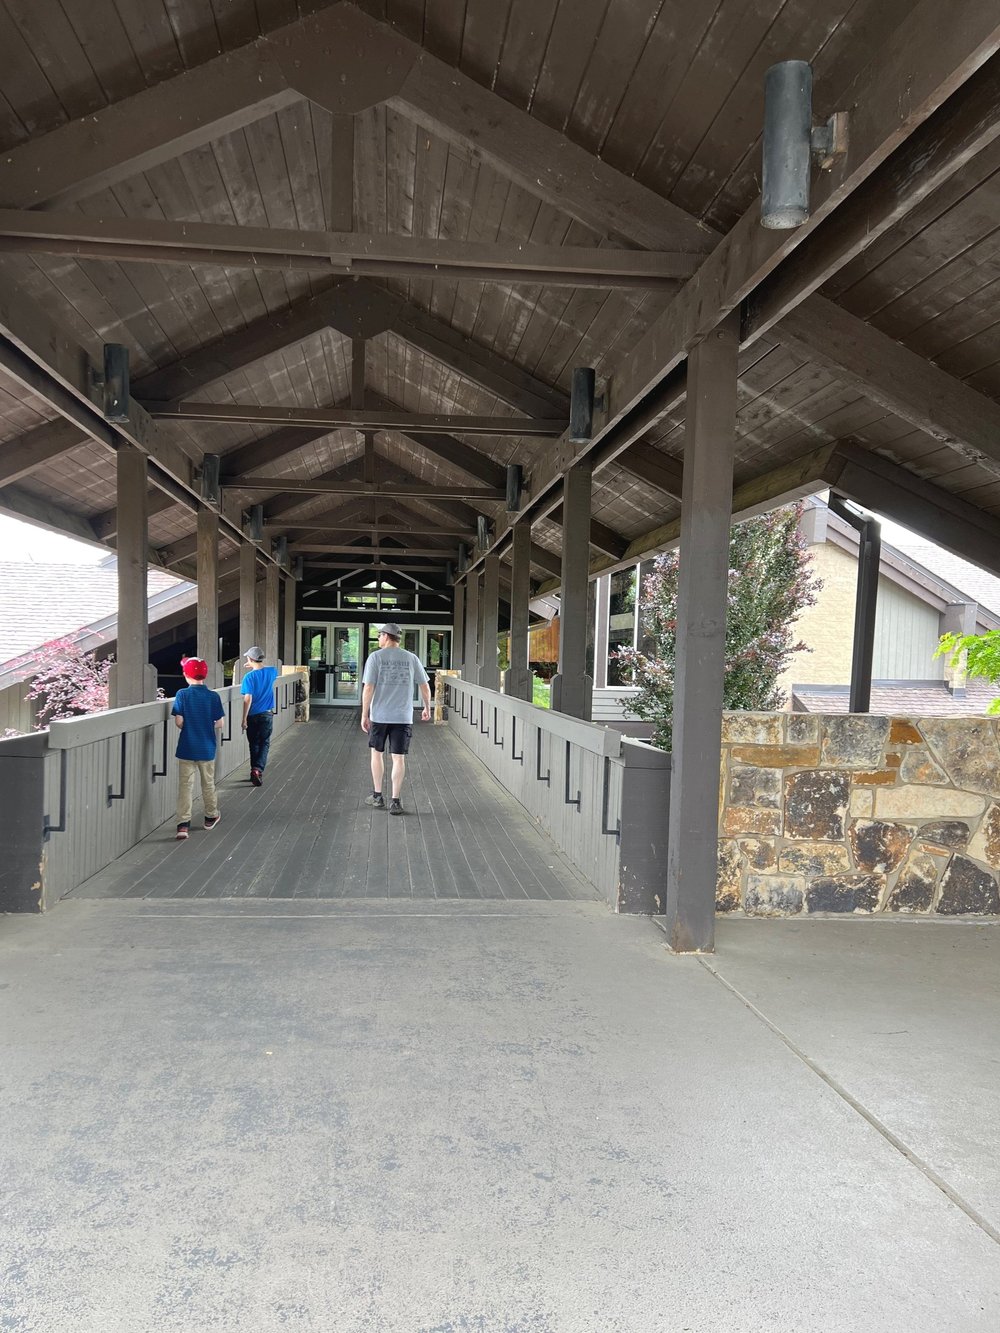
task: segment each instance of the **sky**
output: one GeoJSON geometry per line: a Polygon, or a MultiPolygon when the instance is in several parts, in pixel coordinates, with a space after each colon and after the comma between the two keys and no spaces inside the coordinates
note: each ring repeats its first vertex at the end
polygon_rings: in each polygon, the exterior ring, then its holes
{"type": "Polygon", "coordinates": [[[95,564],[108,557],[109,552],[72,539],[51,533],[44,529],[0,514],[0,562],[9,561],[47,563],[95,564]]]}

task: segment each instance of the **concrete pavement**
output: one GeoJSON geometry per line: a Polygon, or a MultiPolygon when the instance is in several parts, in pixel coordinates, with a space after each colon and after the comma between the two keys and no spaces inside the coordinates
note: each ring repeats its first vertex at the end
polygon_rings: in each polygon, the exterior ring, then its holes
{"type": "Polygon", "coordinates": [[[709,960],[671,957],[656,926],[583,902],[66,902],[47,918],[0,918],[0,1175],[2,1194],[0,1329],[116,1333],[156,1330],[334,1330],[338,1333],[838,1333],[986,1333],[1000,1325],[1000,1207],[997,1199],[998,927],[951,922],[720,922],[719,954],[709,960]]]}

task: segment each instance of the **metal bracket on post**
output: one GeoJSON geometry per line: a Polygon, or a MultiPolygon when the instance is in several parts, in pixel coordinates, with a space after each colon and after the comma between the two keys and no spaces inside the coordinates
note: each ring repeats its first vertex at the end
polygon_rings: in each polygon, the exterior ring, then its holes
{"type": "Polygon", "coordinates": [[[572,742],[568,740],[565,743],[565,778],[564,803],[568,805],[575,805],[579,813],[582,808],[582,792],[578,789],[575,799],[570,797],[570,773],[572,742]]]}
{"type": "Polygon", "coordinates": [[[47,842],[51,834],[55,832],[65,832],[67,824],[67,750],[61,749],[60,755],[59,824],[51,824],[47,813],[43,817],[43,841],[47,842]]]}
{"type": "Polygon", "coordinates": [[[551,774],[551,769],[548,769],[544,776],[541,771],[541,755],[542,729],[538,726],[537,731],[536,764],[536,779],[550,786],[551,774]]]}
{"type": "Polygon", "coordinates": [[[152,782],[155,783],[157,777],[166,776],[168,763],[168,730],[169,718],[164,718],[162,725],[162,756],[161,761],[162,767],[158,768],[155,760],[152,767],[152,782]]]}
{"type": "Polygon", "coordinates": [[[523,764],[524,760],[524,755],[523,748],[520,756],[516,752],[516,715],[512,715],[511,759],[515,762],[523,764]]]}
{"type": "Polygon", "coordinates": [[[226,708],[228,732],[220,737],[220,745],[231,741],[232,737],[232,697],[229,695],[226,708]]]}
{"type": "Polygon", "coordinates": [[[617,843],[620,844],[621,838],[621,823],[620,816],[614,828],[608,827],[608,810],[610,794],[610,774],[611,762],[609,757],[605,756],[603,762],[602,818],[601,823],[602,834],[615,837],[617,843]]]}
{"type": "Polygon", "coordinates": [[[126,792],[126,776],[127,732],[123,732],[121,736],[120,759],[120,774],[119,778],[121,789],[118,793],[114,792],[114,783],[109,783],[107,787],[107,804],[109,808],[115,800],[124,800],[126,792]]]}

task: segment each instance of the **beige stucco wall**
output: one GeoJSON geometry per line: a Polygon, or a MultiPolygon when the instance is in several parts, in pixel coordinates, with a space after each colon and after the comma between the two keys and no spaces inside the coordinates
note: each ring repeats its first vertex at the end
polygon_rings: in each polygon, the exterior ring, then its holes
{"type": "Polygon", "coordinates": [[[815,605],[803,609],[795,624],[795,634],[813,651],[797,653],[791,660],[789,667],[779,680],[780,687],[787,697],[794,683],[844,684],[850,682],[853,642],[854,611],[857,577],[857,561],[851,555],[826,541],[810,547],[813,574],[824,583],[815,605]]]}

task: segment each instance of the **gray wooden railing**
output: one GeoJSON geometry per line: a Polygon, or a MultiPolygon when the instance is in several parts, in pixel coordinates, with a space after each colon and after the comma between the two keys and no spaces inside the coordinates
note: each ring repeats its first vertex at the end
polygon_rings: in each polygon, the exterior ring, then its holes
{"type": "MultiPolygon", "coordinates": [[[[173,815],[177,797],[176,728],[170,716],[172,701],[167,699],[51,723],[49,730],[0,742],[0,881],[0,911],[40,911],[103,868],[173,815]]],[[[217,757],[217,778],[223,778],[248,762],[248,748],[241,730],[242,705],[238,686],[218,689],[227,713],[217,757]]],[[[275,686],[274,736],[283,733],[295,720],[295,674],[280,676],[275,686]]]]}
{"type": "Polygon", "coordinates": [[[655,914],[665,910],[666,838],[671,755],[608,727],[585,722],[450,676],[443,681],[452,731],[549,834],[565,854],[616,911],[655,914]]]}

